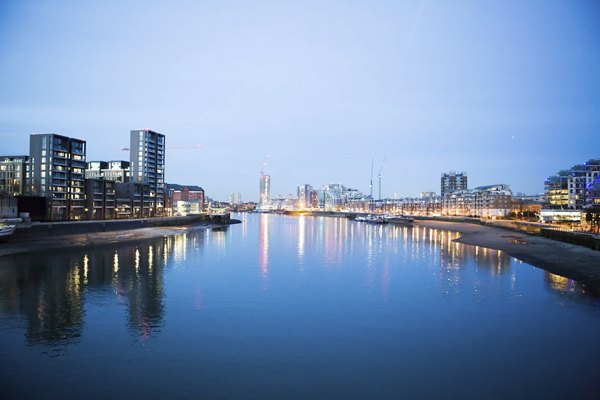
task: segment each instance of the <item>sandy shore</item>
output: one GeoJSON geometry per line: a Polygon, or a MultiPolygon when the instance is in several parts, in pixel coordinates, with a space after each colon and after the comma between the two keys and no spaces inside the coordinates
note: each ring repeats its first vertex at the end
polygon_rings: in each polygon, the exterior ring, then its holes
{"type": "MultiPolygon", "coordinates": [[[[120,242],[140,240],[151,238],[173,235],[186,232],[191,228],[198,229],[199,225],[185,225],[187,226],[159,227],[155,227],[116,231],[82,234],[54,236],[11,241],[4,243],[0,243],[0,256],[5,256],[30,252],[46,251],[55,249],[104,245],[120,242]]],[[[207,224],[199,226],[202,228],[209,228],[214,226],[207,224]]]]}
{"type": "Polygon", "coordinates": [[[600,252],[584,247],[547,239],[542,237],[505,229],[473,224],[435,221],[417,221],[416,225],[437,229],[449,230],[462,233],[456,241],[464,244],[475,245],[503,251],[513,257],[527,263],[546,270],[552,273],[567,277],[595,287],[600,287],[600,252]]]}

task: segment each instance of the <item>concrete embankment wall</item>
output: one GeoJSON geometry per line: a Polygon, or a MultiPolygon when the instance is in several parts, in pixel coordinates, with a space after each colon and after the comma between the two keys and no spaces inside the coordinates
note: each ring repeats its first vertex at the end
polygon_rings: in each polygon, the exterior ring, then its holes
{"type": "Polygon", "coordinates": [[[541,228],[541,236],[551,239],[556,240],[587,247],[596,250],[600,250],[600,238],[595,236],[590,235],[583,233],[571,232],[567,232],[553,229],[549,229],[541,228]]]}
{"type": "Polygon", "coordinates": [[[83,221],[63,222],[32,223],[30,227],[20,227],[14,232],[13,239],[22,239],[43,237],[65,235],[127,230],[153,227],[168,226],[178,226],[189,225],[199,223],[223,222],[218,218],[214,219],[207,215],[196,215],[192,216],[155,218],[142,219],[120,220],[83,221]]]}

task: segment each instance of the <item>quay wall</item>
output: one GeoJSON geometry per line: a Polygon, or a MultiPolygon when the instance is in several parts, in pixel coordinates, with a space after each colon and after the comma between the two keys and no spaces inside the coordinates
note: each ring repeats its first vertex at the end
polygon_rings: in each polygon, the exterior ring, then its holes
{"type": "Polygon", "coordinates": [[[59,222],[50,222],[32,223],[31,225],[23,227],[17,227],[12,238],[17,240],[22,239],[78,234],[128,230],[153,227],[170,226],[181,226],[199,223],[225,223],[223,216],[212,217],[207,215],[194,215],[192,216],[170,217],[162,217],[142,219],[116,220],[81,221],[59,222]]]}
{"type": "Polygon", "coordinates": [[[541,231],[541,236],[551,239],[587,247],[596,250],[600,250],[600,237],[583,233],[563,231],[552,229],[543,228],[541,231]]]}

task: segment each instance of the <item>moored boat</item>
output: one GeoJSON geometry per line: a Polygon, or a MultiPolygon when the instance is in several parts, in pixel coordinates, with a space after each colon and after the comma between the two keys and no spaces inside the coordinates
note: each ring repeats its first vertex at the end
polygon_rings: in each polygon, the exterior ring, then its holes
{"type": "Polygon", "coordinates": [[[389,222],[386,219],[383,215],[368,214],[366,215],[362,215],[358,216],[353,220],[360,222],[364,222],[378,224],[385,224],[389,222]]]}
{"type": "Polygon", "coordinates": [[[7,241],[14,232],[16,227],[15,225],[0,225],[0,242],[7,241]]]}

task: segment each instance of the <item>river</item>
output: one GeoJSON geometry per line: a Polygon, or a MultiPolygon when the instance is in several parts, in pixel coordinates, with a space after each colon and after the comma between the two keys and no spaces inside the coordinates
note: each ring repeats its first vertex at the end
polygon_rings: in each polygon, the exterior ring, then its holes
{"type": "Polygon", "coordinates": [[[342,399],[457,398],[597,398],[600,388],[597,360],[600,355],[600,301],[577,282],[540,270],[498,251],[453,243],[459,233],[415,227],[372,225],[339,218],[240,214],[241,224],[218,229],[192,228],[184,234],[107,246],[0,257],[0,399],[55,398],[342,399]]]}

